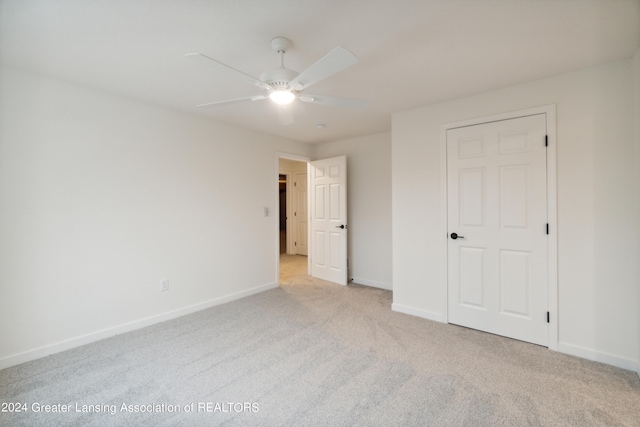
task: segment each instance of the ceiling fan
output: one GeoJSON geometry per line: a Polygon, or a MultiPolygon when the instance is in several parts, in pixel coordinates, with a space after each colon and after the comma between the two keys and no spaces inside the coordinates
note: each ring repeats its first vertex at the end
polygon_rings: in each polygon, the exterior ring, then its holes
{"type": "Polygon", "coordinates": [[[197,105],[197,107],[206,107],[246,101],[256,101],[268,99],[281,106],[285,106],[297,99],[303,102],[317,104],[355,109],[364,109],[368,107],[370,101],[305,93],[307,88],[349,67],[358,61],[357,57],[344,47],[337,47],[301,73],[287,69],[284,65],[284,55],[292,44],[290,40],[284,37],[276,37],[271,42],[272,49],[280,55],[280,67],[266,71],[258,79],[208,56],[201,53],[186,53],[186,57],[217,65],[261,89],[262,93],[247,97],[211,102],[197,105]]]}

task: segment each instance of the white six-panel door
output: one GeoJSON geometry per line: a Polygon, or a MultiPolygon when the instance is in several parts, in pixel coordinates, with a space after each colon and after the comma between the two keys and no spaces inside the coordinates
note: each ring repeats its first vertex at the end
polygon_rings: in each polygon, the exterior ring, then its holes
{"type": "Polygon", "coordinates": [[[542,345],[548,345],[547,310],[547,211],[546,178],[546,122],[544,114],[530,116],[447,130],[448,258],[448,322],[542,345]]]}
{"type": "Polygon", "coordinates": [[[296,229],[296,243],[295,252],[299,255],[308,255],[308,216],[307,183],[307,173],[295,173],[294,185],[296,197],[295,212],[294,210],[296,229]]]}
{"type": "Polygon", "coordinates": [[[332,158],[315,161],[310,163],[311,239],[311,272],[312,276],[344,285],[347,285],[347,179],[346,156],[332,158]]]}

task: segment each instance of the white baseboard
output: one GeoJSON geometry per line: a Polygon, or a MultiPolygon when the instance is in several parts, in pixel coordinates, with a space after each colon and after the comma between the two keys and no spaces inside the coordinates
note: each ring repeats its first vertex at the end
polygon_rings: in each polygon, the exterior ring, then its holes
{"type": "Polygon", "coordinates": [[[395,303],[392,303],[392,310],[398,312],[415,316],[438,322],[444,323],[443,315],[442,314],[414,308],[395,303]]]}
{"type": "Polygon", "coordinates": [[[594,350],[570,344],[562,343],[558,343],[558,347],[557,351],[574,356],[589,360],[607,364],[631,371],[640,372],[638,364],[638,361],[594,350]]]}
{"type": "Polygon", "coordinates": [[[362,285],[378,288],[388,290],[392,292],[393,288],[392,284],[371,280],[359,277],[353,277],[351,280],[352,283],[362,285]]]}
{"type": "Polygon", "coordinates": [[[218,305],[239,299],[271,289],[278,287],[278,283],[274,282],[246,290],[174,310],[98,331],[88,334],[20,353],[0,358],[0,370],[23,363],[44,357],[117,335],[139,329],[209,308],[218,305]]]}

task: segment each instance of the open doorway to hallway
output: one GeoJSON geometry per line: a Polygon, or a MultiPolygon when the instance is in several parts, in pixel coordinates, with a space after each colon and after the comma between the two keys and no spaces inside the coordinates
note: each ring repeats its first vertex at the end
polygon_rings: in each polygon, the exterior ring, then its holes
{"type": "Polygon", "coordinates": [[[280,275],[279,284],[292,284],[304,282],[308,276],[308,249],[307,244],[308,236],[307,163],[290,159],[280,158],[279,163],[278,189],[279,193],[279,267],[280,275]]]}

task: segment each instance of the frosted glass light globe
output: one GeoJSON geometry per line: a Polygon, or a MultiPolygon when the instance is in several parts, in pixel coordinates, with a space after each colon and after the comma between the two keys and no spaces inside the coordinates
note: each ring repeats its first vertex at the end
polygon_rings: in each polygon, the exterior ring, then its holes
{"type": "Polygon", "coordinates": [[[291,92],[287,90],[276,90],[271,92],[269,96],[272,101],[279,105],[286,105],[290,103],[295,99],[295,95],[291,92]]]}

